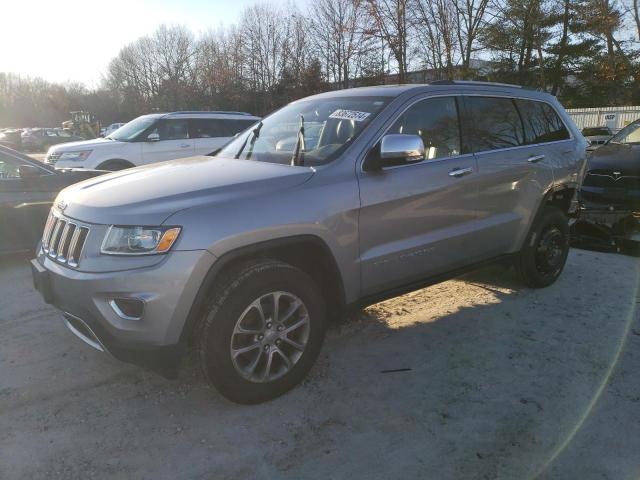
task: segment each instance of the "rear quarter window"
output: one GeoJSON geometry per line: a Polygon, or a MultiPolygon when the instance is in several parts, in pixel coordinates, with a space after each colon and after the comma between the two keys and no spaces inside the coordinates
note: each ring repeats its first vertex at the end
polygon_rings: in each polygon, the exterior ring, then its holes
{"type": "Polygon", "coordinates": [[[570,135],[565,125],[559,116],[549,104],[543,102],[537,101],[516,99],[515,102],[523,121],[525,133],[525,140],[526,144],[537,144],[569,139],[570,135]]]}

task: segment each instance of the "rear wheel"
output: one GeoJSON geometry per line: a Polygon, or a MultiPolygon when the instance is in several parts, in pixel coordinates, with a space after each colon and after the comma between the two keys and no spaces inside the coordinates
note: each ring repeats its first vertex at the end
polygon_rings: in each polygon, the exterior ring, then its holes
{"type": "Polygon", "coordinates": [[[531,287],[539,288],[548,286],[555,282],[561,273],[565,265],[569,250],[569,235],[568,218],[559,208],[547,206],[536,221],[520,254],[519,261],[519,269],[524,282],[531,287]]]}
{"type": "Polygon", "coordinates": [[[271,260],[265,260],[238,268],[231,272],[216,290],[202,324],[197,342],[201,366],[207,378],[225,397],[237,403],[252,404],[269,400],[281,395],[298,384],[311,368],[320,350],[324,338],[326,315],[322,298],[314,281],[303,271],[285,263],[271,260]]]}

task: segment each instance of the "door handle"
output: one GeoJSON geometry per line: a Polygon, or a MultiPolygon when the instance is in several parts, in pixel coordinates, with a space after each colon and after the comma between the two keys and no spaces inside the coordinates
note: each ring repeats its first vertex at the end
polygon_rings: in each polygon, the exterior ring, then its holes
{"type": "Polygon", "coordinates": [[[191,146],[190,144],[182,144],[181,143],[180,148],[187,148],[191,146]]]}
{"type": "Polygon", "coordinates": [[[535,155],[528,158],[527,161],[530,163],[536,163],[544,159],[545,157],[544,153],[540,155],[535,155]]]}
{"type": "Polygon", "coordinates": [[[449,172],[449,176],[458,178],[473,172],[473,168],[469,167],[467,168],[456,168],[452,170],[449,172]]]}

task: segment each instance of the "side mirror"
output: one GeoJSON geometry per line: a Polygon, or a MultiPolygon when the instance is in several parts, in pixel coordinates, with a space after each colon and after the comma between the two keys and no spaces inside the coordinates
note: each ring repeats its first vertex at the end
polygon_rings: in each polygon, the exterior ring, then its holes
{"type": "Polygon", "coordinates": [[[160,141],[160,135],[156,132],[152,132],[154,133],[150,133],[147,137],[147,141],[150,142],[155,142],[160,141]]]}
{"type": "Polygon", "coordinates": [[[41,175],[41,170],[33,165],[21,165],[17,168],[19,168],[19,174],[21,179],[30,179],[42,176],[41,175]]]}
{"type": "Polygon", "coordinates": [[[363,166],[364,171],[376,171],[388,166],[394,166],[421,161],[425,158],[425,149],[423,139],[418,135],[390,134],[385,136],[381,139],[378,155],[367,158],[363,166]]]}

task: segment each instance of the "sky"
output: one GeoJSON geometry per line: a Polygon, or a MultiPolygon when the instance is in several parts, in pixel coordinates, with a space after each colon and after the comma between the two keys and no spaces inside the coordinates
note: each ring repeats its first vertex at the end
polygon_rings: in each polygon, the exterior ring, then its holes
{"type": "MultiPolygon", "coordinates": [[[[222,26],[236,23],[245,7],[254,4],[256,0],[60,0],[30,0],[24,3],[14,0],[10,0],[2,4],[2,20],[0,28],[0,72],[10,72],[27,76],[35,76],[56,82],[79,81],[90,87],[98,86],[109,60],[116,56],[121,47],[141,36],[151,33],[162,23],[186,25],[195,33],[222,26]]],[[[275,3],[281,0],[271,0],[275,3]]]]}

